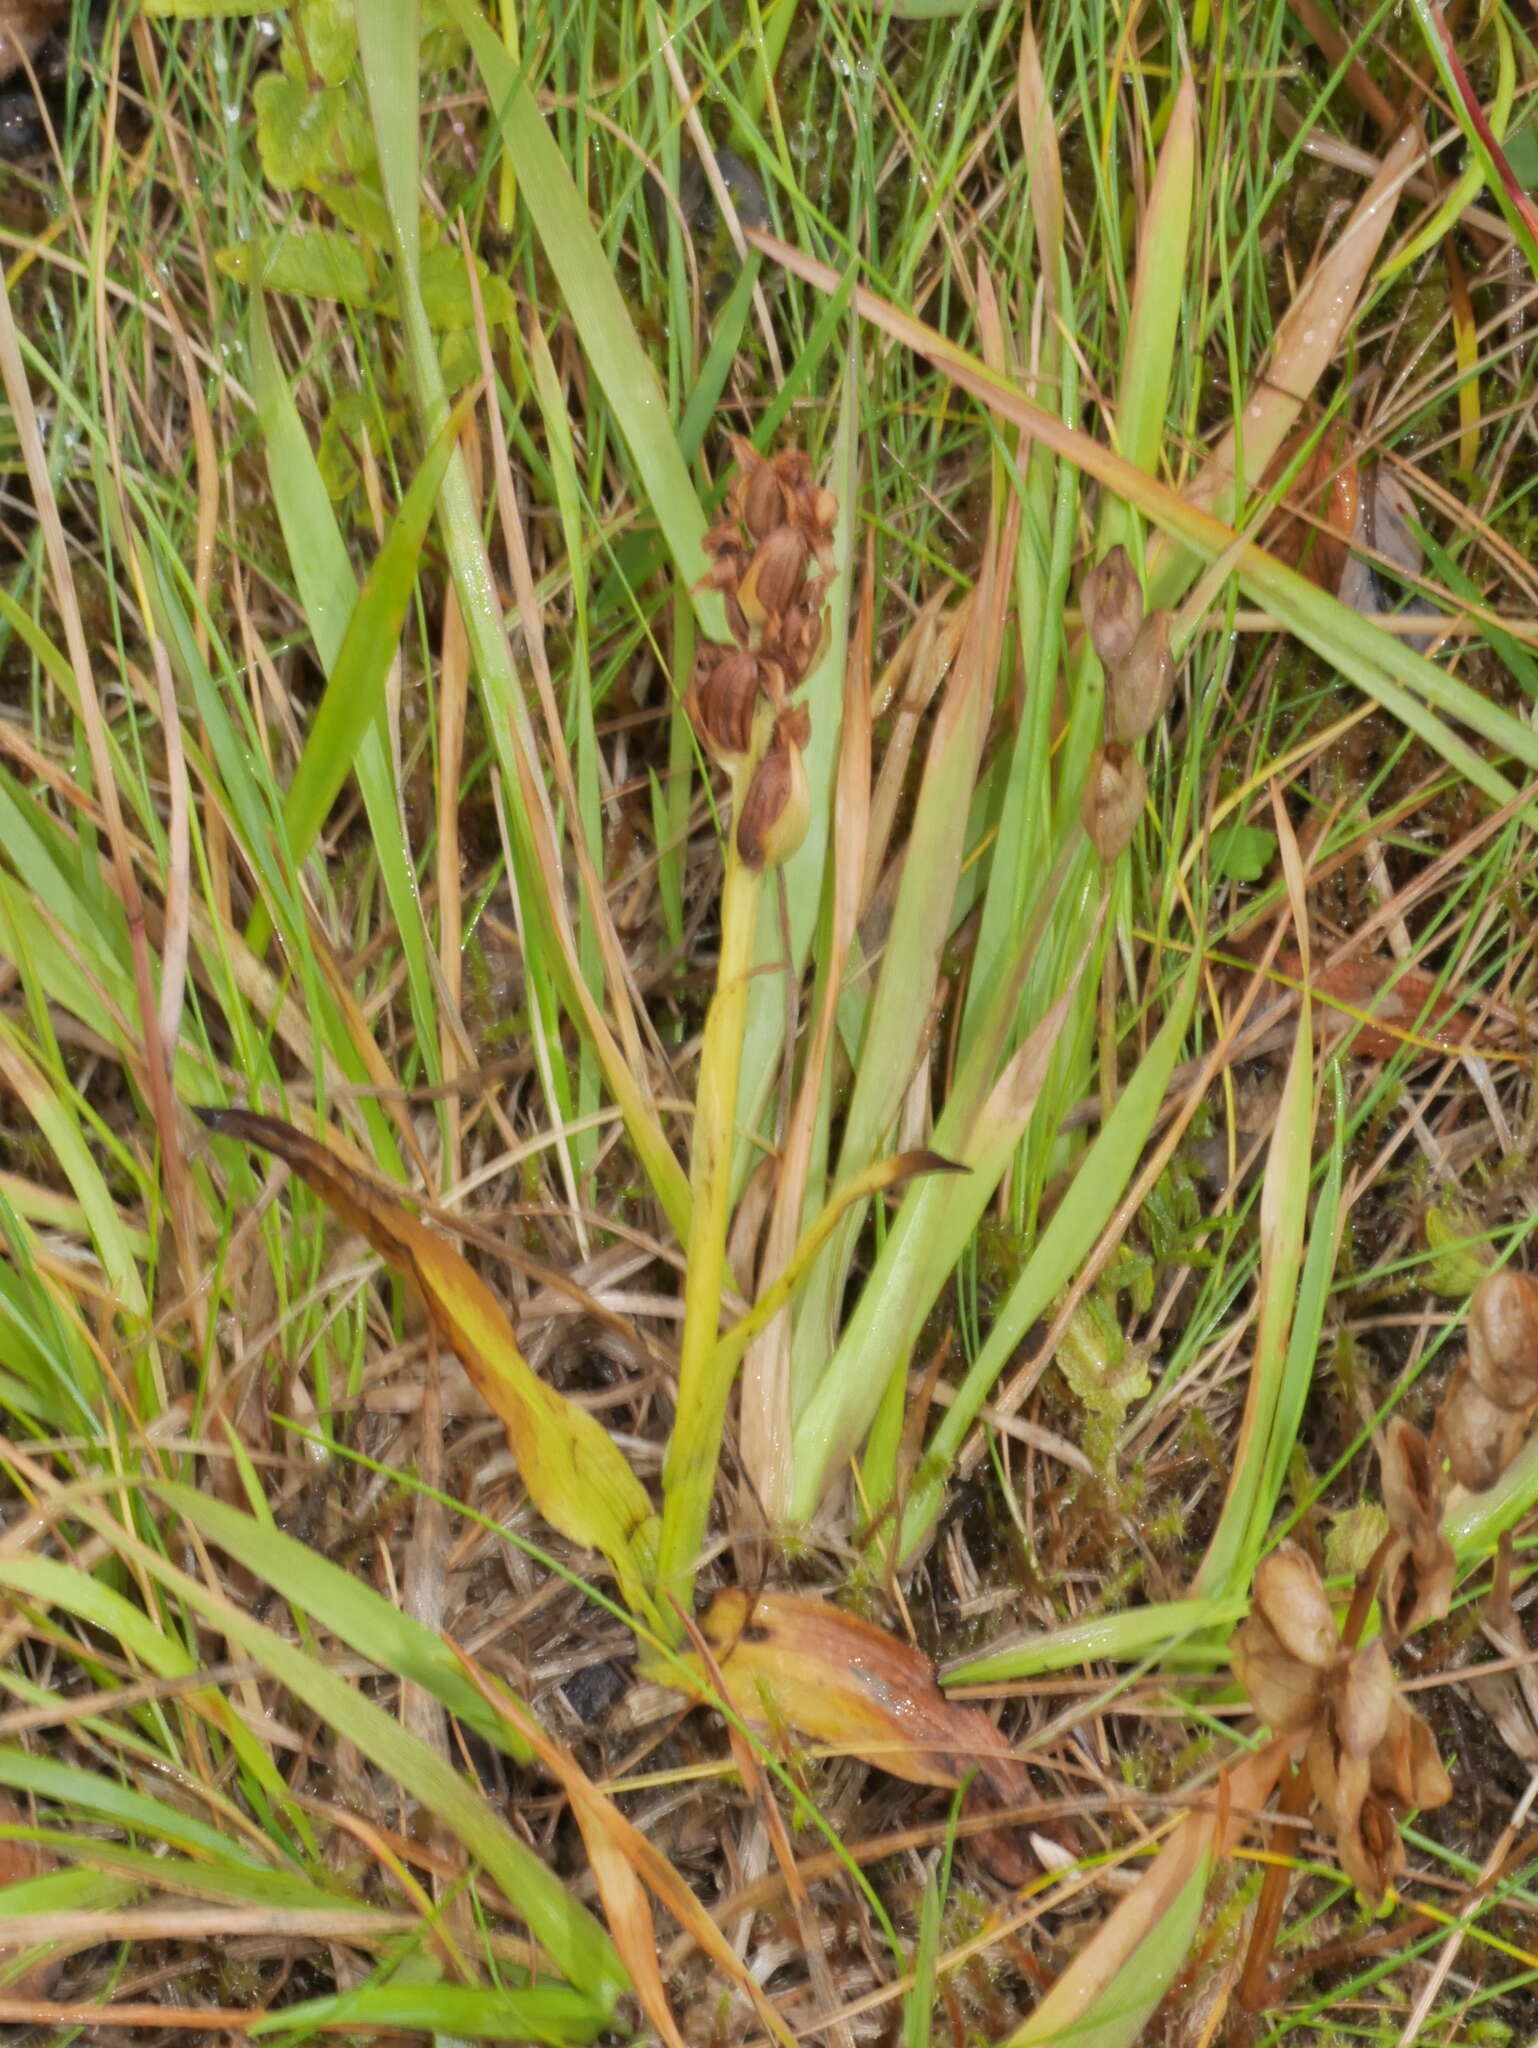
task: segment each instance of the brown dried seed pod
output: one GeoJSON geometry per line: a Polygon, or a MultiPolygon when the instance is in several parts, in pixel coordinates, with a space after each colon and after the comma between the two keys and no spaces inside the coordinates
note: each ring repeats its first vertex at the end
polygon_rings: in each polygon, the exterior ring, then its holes
{"type": "Polygon", "coordinates": [[[755,541],[762,541],[780,525],[786,515],[785,495],[772,464],[753,454],[751,466],[746,468],[740,491],[741,516],[744,526],[755,541]]]}
{"type": "Polygon", "coordinates": [[[1114,861],[1129,845],[1147,800],[1147,783],[1140,762],[1126,747],[1113,739],[1092,757],[1081,809],[1082,824],[1102,862],[1114,861]]]}
{"type": "Polygon", "coordinates": [[[1163,718],[1173,691],[1175,666],[1170,639],[1172,614],[1162,608],[1148,615],[1143,621],[1124,660],[1108,673],[1108,700],[1113,738],[1129,744],[1143,738],[1163,718]]]}
{"type": "Polygon", "coordinates": [[[752,624],[783,615],[801,595],[805,581],[808,552],[805,536],[793,526],[778,526],[759,544],[742,578],[738,594],[744,612],[752,624]]]}
{"type": "Polygon", "coordinates": [[[1081,590],[1081,607],[1095,650],[1104,664],[1122,661],[1130,652],[1144,617],[1143,594],[1135,571],[1124,547],[1119,545],[1110,550],[1085,578],[1081,590]]]}
{"type": "Polygon", "coordinates": [[[1322,1671],[1330,1667],[1340,1648],[1333,1611],[1314,1563],[1298,1545],[1287,1541],[1262,1560],[1256,1571],[1253,1592],[1254,1607],[1265,1619],[1284,1648],[1300,1661],[1322,1671]]]}
{"type": "Polygon", "coordinates": [[[1284,1650],[1266,1620],[1254,1613],[1230,1637],[1229,1653],[1234,1673],[1260,1719],[1277,1733],[1299,1733],[1311,1724],[1320,1706],[1321,1674],[1284,1650]]]}
{"type": "Polygon", "coordinates": [[[1538,1282],[1509,1267],[1480,1281],[1470,1301],[1466,1333],[1470,1371],[1475,1382],[1492,1401],[1510,1410],[1538,1404],[1538,1282]]]}
{"type": "Polygon", "coordinates": [[[1380,1636],[1351,1656],[1342,1674],[1334,1707],[1335,1726],[1343,1751],[1354,1757],[1370,1757],[1389,1731],[1391,1714],[1396,1701],[1396,1682],[1385,1644],[1380,1636]]]}
{"type": "Polygon", "coordinates": [[[761,683],[758,659],[750,650],[710,648],[702,651],[693,693],[695,723],[703,739],[718,756],[728,760],[745,757],[751,747],[753,720],[761,683]]]}
{"type": "Polygon", "coordinates": [[[1453,1479],[1471,1492],[1484,1492],[1496,1483],[1526,1442],[1532,1415],[1531,1408],[1508,1409],[1491,1400],[1473,1378],[1466,1361],[1460,1365],[1450,1382],[1436,1426],[1436,1440],[1446,1456],[1453,1479]]]}
{"type": "Polygon", "coordinates": [[[742,860],[754,870],[783,862],[798,848],[806,834],[810,812],[809,790],[802,750],[782,733],[777,733],[750,781],[737,821],[737,848],[742,860]]]}

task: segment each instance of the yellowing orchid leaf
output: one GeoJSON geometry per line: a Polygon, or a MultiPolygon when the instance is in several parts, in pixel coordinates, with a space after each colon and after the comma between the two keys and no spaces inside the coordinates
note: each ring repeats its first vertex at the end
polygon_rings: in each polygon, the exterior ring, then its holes
{"type": "MultiPolygon", "coordinates": [[[[1028,1771],[984,1711],[951,1702],[940,1692],[930,1660],[879,1627],[821,1601],[800,1595],[729,1588],[717,1593],[700,1626],[733,1709],[752,1725],[785,1725],[807,1739],[851,1752],[900,1778],[923,1784],[952,1787],[976,1770],[995,1804],[1019,1805],[1033,1796],[1028,1771]]],[[[685,1656],[678,1661],[698,1672],[702,1694],[713,1690],[700,1658],[685,1656]]]]}
{"type": "Polygon", "coordinates": [[[195,1111],[211,1132],[257,1145],[279,1157],[348,1224],[362,1234],[392,1269],[416,1284],[436,1335],[455,1353],[482,1397],[502,1421],[530,1497],[547,1522],[571,1541],[600,1551],[613,1567],[629,1605],[644,1609],[655,1553],[655,1517],[645,1488],[597,1420],[540,1379],[523,1357],[505,1309],[466,1261],[395,1198],[356,1172],[329,1148],[277,1119],[234,1108],[195,1111]]]}

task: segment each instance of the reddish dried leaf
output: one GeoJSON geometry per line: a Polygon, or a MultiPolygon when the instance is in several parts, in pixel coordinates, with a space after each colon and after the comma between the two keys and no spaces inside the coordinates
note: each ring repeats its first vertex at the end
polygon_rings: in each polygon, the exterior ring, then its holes
{"type": "MultiPolygon", "coordinates": [[[[1360,523],[1360,474],[1345,431],[1337,427],[1326,431],[1301,467],[1263,541],[1268,550],[1333,596],[1339,590],[1352,536],[1360,523]]],[[[1266,475],[1269,485],[1295,462],[1312,429],[1299,429],[1284,444],[1266,475]]]]}
{"type": "Polygon", "coordinates": [[[1020,1803],[1032,1793],[1028,1772],[982,1709],[949,1702],[940,1691],[930,1661],[880,1628],[815,1599],[784,1593],[751,1594],[736,1588],[719,1592],[700,1625],[739,1713],[757,1725],[785,1724],[810,1740],[849,1750],[897,1776],[919,1783],[951,1787],[975,1769],[999,1802],[1020,1803]]]}
{"type": "MultiPolygon", "coordinates": [[[[1342,961],[1314,971],[1310,981],[1316,1034],[1328,1044],[1352,1033],[1352,1050],[1369,1058],[1386,1059],[1403,1047],[1429,1046],[1440,1051],[1457,1050],[1471,1042],[1476,1020],[1450,996],[1437,993],[1434,978],[1417,969],[1403,969],[1392,959],[1342,961]]],[[[1278,971],[1292,978],[1301,977],[1301,961],[1296,951],[1286,947],[1277,954],[1278,971]]]]}

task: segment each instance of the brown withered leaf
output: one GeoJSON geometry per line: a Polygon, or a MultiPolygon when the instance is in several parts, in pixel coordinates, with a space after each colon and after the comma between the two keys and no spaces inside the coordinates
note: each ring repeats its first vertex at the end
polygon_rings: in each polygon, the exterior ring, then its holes
{"type": "Polygon", "coordinates": [[[239,1108],[195,1110],[210,1131],[259,1146],[279,1157],[350,1226],[360,1232],[394,1270],[415,1283],[437,1336],[456,1354],[479,1393],[502,1421],[529,1495],[547,1522],[574,1542],[600,1551],[612,1564],[629,1604],[644,1612],[656,1525],[648,1492],[597,1419],[539,1378],[523,1357],[507,1314],[493,1293],[460,1255],[396,1199],[344,1162],[334,1151],[279,1120],[239,1108]]]}
{"type": "MultiPolygon", "coordinates": [[[[1444,993],[1438,995],[1434,978],[1417,969],[1401,969],[1397,961],[1385,958],[1378,960],[1347,960],[1314,970],[1310,978],[1315,1032],[1328,1045],[1351,1033],[1353,1051],[1369,1058],[1386,1059],[1403,1047],[1445,1051],[1467,1046],[1476,1028],[1472,1014],[1444,993]]],[[[1302,977],[1301,959],[1294,948],[1281,948],[1276,957],[1277,971],[1293,980],[1302,977]]]]}

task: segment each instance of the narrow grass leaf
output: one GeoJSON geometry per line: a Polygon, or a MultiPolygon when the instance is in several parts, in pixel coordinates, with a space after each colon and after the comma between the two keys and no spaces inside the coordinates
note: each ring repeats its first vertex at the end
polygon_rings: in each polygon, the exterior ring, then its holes
{"type": "Polygon", "coordinates": [[[1112,1215],[1136,1171],[1184,1043],[1199,987],[1199,960],[1194,957],[1177,988],[1158,1033],[1124,1087],[1111,1114],[1079,1164],[1069,1188],[1057,1206],[995,1318],[992,1329],[957,1390],[954,1402],[942,1417],[914,1478],[903,1510],[898,1555],[909,1562],[926,1543],[941,1510],[956,1457],[983,1404],[1028,1331],[1075,1274],[1112,1215]]]}
{"type": "Polygon", "coordinates": [[[405,495],[358,596],[284,803],[291,855],[299,863],[305,859],[352,767],[361,741],[383,712],[385,682],[394,659],[415,582],[421,552],[445,470],[468,409],[461,405],[437,435],[405,495]]]}
{"type": "Polygon", "coordinates": [[[916,1149],[879,1162],[837,1189],[804,1233],[779,1275],[755,1300],[750,1311],[725,1333],[718,1346],[718,1361],[735,1364],[750,1342],[793,1297],[811,1264],[848,1211],[879,1193],[893,1189],[923,1175],[966,1173],[970,1168],[927,1149],[916,1149]]]}
{"type": "MultiPolygon", "coordinates": [[[[1206,562],[1227,562],[1251,598],[1429,745],[1440,757],[1498,804],[1516,796],[1512,783],[1445,723],[1443,712],[1529,768],[1538,770],[1538,736],[1524,722],[1409,647],[1396,645],[1378,627],[1329,596],[1186,498],[1132,466],[1088,434],[1066,424],[1032,402],[1016,384],[872,292],[859,290],[856,303],[874,324],[923,355],[953,381],[1106,487],[1127,497],[1147,518],[1206,562]]],[[[839,282],[833,270],[772,237],[750,230],[753,239],[794,273],[830,291],[839,282]]],[[[1538,809],[1528,803],[1522,814],[1533,822],[1538,809]]]]}
{"type": "MultiPolygon", "coordinates": [[[[824,1375],[796,1425],[793,1512],[799,1520],[811,1515],[844,1459],[852,1454],[873,1419],[894,1373],[903,1372],[924,1319],[971,1235],[1032,1115],[1078,981],[1076,972],[1072,985],[1037,1024],[966,1129],[957,1129],[958,1089],[935,1130],[935,1148],[973,1170],[965,1181],[925,1179],[910,1189],[824,1375]]],[[[992,1051],[981,1039],[971,1058],[992,1051]]]]}
{"type": "Polygon", "coordinates": [[[429,2033],[437,2040],[549,2043],[551,2048],[591,2042],[609,2025],[604,2011],[591,2000],[563,1985],[540,1985],[524,1988],[404,1983],[369,1984],[336,1996],[303,2001],[254,2020],[247,2031],[252,2039],[281,2034],[300,2041],[316,2031],[372,2036],[376,2033],[429,2033]]]}
{"type": "Polygon", "coordinates": [[[637,475],[708,637],[725,639],[720,597],[700,587],[709,566],[703,545],[706,521],[651,363],[638,339],[625,302],[578,190],[530,90],[493,28],[468,0],[448,0],[449,10],[466,35],[489,92],[503,142],[563,300],[635,464],[637,475]]]}
{"type": "MultiPolygon", "coordinates": [[[[1289,1338],[1298,1301],[1316,1115],[1312,1013],[1305,958],[1298,1027],[1266,1163],[1259,1218],[1261,1264],[1254,1345],[1245,1408],[1222,1512],[1191,1588],[1193,1594],[1224,1596],[1249,1583],[1258,1554],[1257,1527],[1270,1518],[1262,1497],[1278,1415],[1285,1406],[1296,1408],[1287,1398],[1289,1380],[1312,1367],[1312,1348],[1289,1369],[1289,1338]]],[[[1300,943],[1305,943],[1307,912],[1297,848],[1278,797],[1273,802],[1300,943]]],[[[1333,1228],[1326,1235],[1333,1249],[1333,1228]]]]}
{"type": "Polygon", "coordinates": [[[57,1806],[62,1813],[82,1812],[158,1843],[171,1843],[191,1852],[199,1852],[221,1863],[252,1860],[250,1850],[227,1835],[160,1800],[141,1794],[96,1772],[29,1753],[8,1745],[0,1745],[0,1784],[57,1806]]]}
{"type": "MultiPolygon", "coordinates": [[[[569,1982],[599,2004],[607,2018],[628,1987],[627,1977],[604,1931],[462,1772],[349,1683],[303,1650],[176,1566],[92,1505],[80,1504],[78,1515],[126,1560],[160,1584],[242,1652],[256,1660],[340,1738],[354,1744],[362,1754],[450,1829],[497,1885],[569,1982]]],[[[0,1781],[18,1784],[13,1765],[0,1750],[0,1781]]],[[[181,1830],[165,1829],[168,1840],[188,1841],[188,1824],[173,1815],[181,1830]]],[[[199,1828],[223,1858],[231,1852],[220,1836],[199,1828]]],[[[63,1776],[78,1781],[82,1774],[53,1766],[63,1776]]]]}
{"type": "MultiPolygon", "coordinates": [[[[1181,82],[1165,134],[1138,237],[1138,257],[1117,390],[1115,439],[1121,456],[1153,475],[1164,447],[1187,267],[1197,136],[1197,105],[1194,79],[1187,73],[1181,82]]],[[[1131,511],[1121,499],[1109,495],[1103,507],[1098,536],[1100,552],[1130,539],[1131,511]]]]}
{"type": "Polygon", "coordinates": [[[1248,1589],[1243,1594],[1226,1598],[1191,1598],[1118,1611],[1045,1631],[1032,1628],[997,1644],[990,1650],[947,1666],[944,1675],[949,1684],[992,1684],[1098,1662],[1137,1663],[1148,1659],[1161,1664],[1185,1646],[1197,1646],[1189,1661],[1208,1669],[1226,1663],[1225,1635],[1248,1609],[1248,1589]]]}
{"type": "Polygon", "coordinates": [[[278,1120],[237,1109],[197,1111],[208,1129],[275,1153],[348,1224],[361,1232],[392,1268],[415,1283],[437,1335],[459,1358],[477,1389],[503,1423],[530,1497],[548,1522],[572,1541],[599,1550],[609,1560],[633,1609],[643,1609],[654,1556],[655,1520],[646,1490],[598,1421],[539,1378],[524,1360],[508,1317],[495,1296],[463,1258],[391,1196],[369,1183],[332,1151],[278,1120]]]}
{"type": "Polygon", "coordinates": [[[1022,2028],[1009,2036],[1004,2048],[1049,2048],[1049,2044],[1072,2044],[1072,2048],[1133,2048],[1183,1963],[1200,1923],[1208,1882],[1217,1860],[1236,1845],[1266,1802],[1285,1761],[1285,1744],[1274,1742],[1227,1770],[1221,1787],[1179,1824],[1148,1870],[1059,1979],[1022,2028]]]}
{"type": "Polygon", "coordinates": [[[533,1754],[510,1733],[506,1719],[491,1713],[440,1638],[352,1573],[337,1566],[310,1547],[203,1492],[173,1483],[160,1483],[153,1490],[162,1503],[302,1612],[384,1670],[423,1689],[486,1741],[508,1749],[519,1763],[528,1764],[533,1754]]]}

